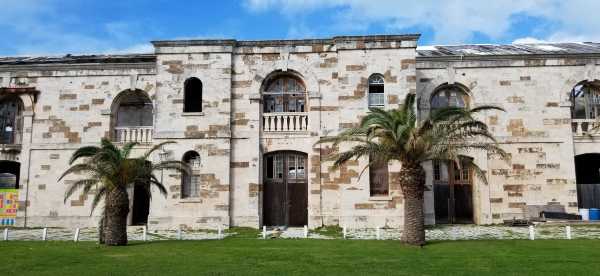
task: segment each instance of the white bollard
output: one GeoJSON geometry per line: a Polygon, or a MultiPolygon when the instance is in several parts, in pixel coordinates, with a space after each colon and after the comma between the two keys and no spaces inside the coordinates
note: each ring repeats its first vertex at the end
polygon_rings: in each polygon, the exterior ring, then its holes
{"type": "Polygon", "coordinates": [[[42,240],[45,241],[46,241],[47,237],[47,228],[43,228],[42,236],[42,240]]]}
{"type": "Polygon", "coordinates": [[[178,228],[177,233],[177,238],[178,240],[182,240],[182,229],[180,228],[178,228]]]}
{"type": "Polygon", "coordinates": [[[8,241],[8,228],[6,228],[4,229],[4,233],[3,237],[5,241],[8,241]]]}
{"type": "Polygon", "coordinates": [[[571,226],[566,226],[566,238],[570,240],[572,239],[571,226]]]}
{"type": "Polygon", "coordinates": [[[266,240],[267,235],[266,228],[266,226],[263,226],[262,236],[264,240],[265,238],[266,240]]]}
{"type": "Polygon", "coordinates": [[[309,233],[307,225],[305,225],[304,228],[304,238],[308,238],[308,235],[309,233]]]}
{"type": "Polygon", "coordinates": [[[376,230],[376,239],[379,240],[381,239],[380,227],[377,227],[376,230]]]}
{"type": "Polygon", "coordinates": [[[143,241],[147,241],[147,226],[146,224],[143,228],[142,239],[143,241]]]}
{"type": "Polygon", "coordinates": [[[74,235],[73,241],[76,242],[78,242],[80,233],[80,228],[76,228],[74,235]]]}
{"type": "Polygon", "coordinates": [[[345,225],[342,227],[343,233],[343,239],[346,239],[347,233],[347,229],[345,225]]]}
{"type": "Polygon", "coordinates": [[[529,228],[529,239],[531,240],[535,240],[535,229],[533,225],[530,225],[529,228]]]}
{"type": "Polygon", "coordinates": [[[220,239],[222,239],[222,230],[221,225],[218,225],[218,234],[217,238],[220,239]]]}

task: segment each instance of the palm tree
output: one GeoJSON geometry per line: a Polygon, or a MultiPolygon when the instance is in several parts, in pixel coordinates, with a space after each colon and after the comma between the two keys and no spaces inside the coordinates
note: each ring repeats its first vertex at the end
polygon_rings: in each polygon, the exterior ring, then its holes
{"type": "Polygon", "coordinates": [[[423,120],[418,120],[414,109],[415,95],[409,94],[402,105],[397,109],[387,111],[379,108],[372,108],[361,121],[358,127],[348,129],[335,136],[322,138],[318,143],[331,143],[333,148],[337,148],[342,143],[348,143],[349,150],[335,153],[328,157],[334,161],[334,168],[338,167],[350,160],[365,156],[370,156],[369,164],[375,164],[386,163],[395,160],[401,162],[400,183],[404,199],[404,228],[402,240],[406,243],[413,245],[425,245],[423,198],[425,187],[426,172],[423,167],[424,162],[435,160],[454,162],[454,164],[471,166],[477,177],[487,183],[484,172],[469,159],[460,156],[471,151],[483,151],[493,154],[498,154],[504,159],[508,155],[498,146],[492,134],[485,123],[476,119],[475,115],[483,111],[492,110],[503,110],[493,106],[483,106],[471,109],[452,107],[439,109],[423,120]]]}
{"type": "Polygon", "coordinates": [[[95,194],[91,205],[92,211],[104,199],[104,207],[100,224],[100,241],[104,240],[105,245],[127,245],[127,218],[129,211],[129,201],[127,189],[138,185],[143,187],[150,197],[150,186],[156,187],[161,194],[166,195],[167,190],[154,174],[154,171],[164,169],[173,169],[179,171],[189,171],[188,165],[180,161],[163,161],[154,164],[148,160],[151,154],[165,145],[176,142],[166,142],[155,145],[144,154],[136,158],[130,158],[132,150],[139,143],[127,143],[121,149],[107,139],[103,138],[100,147],[94,146],[81,147],[74,152],[69,162],[70,167],[60,176],[59,181],[69,174],[84,174],[85,178],[77,180],[68,187],[65,194],[65,202],[75,191],[82,189],[83,195],[95,188],[95,194]],[[73,164],[81,158],[83,162],[73,164]]]}

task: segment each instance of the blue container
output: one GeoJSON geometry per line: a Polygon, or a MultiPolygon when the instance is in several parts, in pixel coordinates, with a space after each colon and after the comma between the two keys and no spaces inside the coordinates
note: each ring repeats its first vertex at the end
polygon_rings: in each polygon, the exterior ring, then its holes
{"type": "Polygon", "coordinates": [[[600,220],[600,209],[596,208],[592,208],[590,209],[589,210],[589,219],[592,220],[600,220]]]}

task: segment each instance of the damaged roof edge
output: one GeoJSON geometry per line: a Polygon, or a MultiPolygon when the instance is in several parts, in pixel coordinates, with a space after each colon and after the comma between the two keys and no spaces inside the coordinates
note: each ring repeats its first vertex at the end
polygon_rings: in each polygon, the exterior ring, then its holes
{"type": "Polygon", "coordinates": [[[417,60],[438,60],[442,61],[446,60],[450,61],[461,60],[484,60],[515,59],[532,58],[537,59],[571,57],[575,56],[583,58],[596,58],[600,57],[600,43],[585,42],[581,43],[551,43],[494,45],[490,44],[478,45],[463,45],[441,46],[423,46],[417,47],[417,60]]]}
{"type": "Polygon", "coordinates": [[[346,41],[371,41],[375,42],[388,41],[396,41],[400,40],[407,41],[415,41],[420,38],[420,34],[406,34],[402,35],[379,35],[357,36],[336,36],[332,38],[318,39],[277,40],[246,40],[224,39],[213,39],[191,40],[168,40],[150,41],[156,47],[183,46],[284,46],[322,44],[331,44],[346,41]]]}
{"type": "Polygon", "coordinates": [[[69,54],[64,56],[31,57],[0,57],[0,66],[9,65],[21,65],[44,64],[62,64],[66,65],[75,64],[124,64],[147,63],[156,63],[156,56],[153,54],[134,54],[112,55],[71,55],[69,54]]]}

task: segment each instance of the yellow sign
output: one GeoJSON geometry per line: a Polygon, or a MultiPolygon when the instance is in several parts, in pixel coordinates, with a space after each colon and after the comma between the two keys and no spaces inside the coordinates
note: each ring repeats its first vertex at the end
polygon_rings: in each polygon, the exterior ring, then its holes
{"type": "Polygon", "coordinates": [[[18,207],[18,189],[0,189],[0,225],[14,225],[16,219],[18,207]]]}

